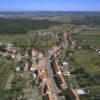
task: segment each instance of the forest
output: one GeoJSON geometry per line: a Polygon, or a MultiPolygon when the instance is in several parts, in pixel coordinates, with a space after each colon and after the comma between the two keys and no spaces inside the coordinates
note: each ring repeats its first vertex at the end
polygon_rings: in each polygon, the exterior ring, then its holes
{"type": "Polygon", "coordinates": [[[26,33],[30,30],[34,30],[35,28],[35,30],[40,29],[46,29],[53,25],[58,25],[62,23],[56,21],[42,20],[35,20],[27,19],[19,18],[21,19],[17,18],[13,19],[9,18],[0,18],[0,34],[21,34],[26,33]]]}

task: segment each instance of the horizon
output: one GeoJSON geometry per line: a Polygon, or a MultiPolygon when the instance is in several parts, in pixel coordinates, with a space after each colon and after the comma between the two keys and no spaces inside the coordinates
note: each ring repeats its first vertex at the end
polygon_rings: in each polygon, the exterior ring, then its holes
{"type": "Polygon", "coordinates": [[[95,12],[100,13],[100,11],[62,11],[64,10],[61,11],[57,10],[59,11],[54,11],[50,10],[52,11],[48,10],[39,10],[35,11],[37,10],[31,11],[32,10],[28,11],[18,10],[20,11],[0,11],[0,13],[23,13],[24,12],[29,13],[33,13],[38,12],[36,13],[41,12],[45,13],[48,12],[52,12],[50,13],[55,12],[64,13],[62,12],[69,13],[76,13],[74,12],[79,13],[77,12],[81,13],[79,12],[83,13],[87,13],[85,12],[89,13],[87,12],[93,13],[97,13],[95,12]]]}
{"type": "Polygon", "coordinates": [[[100,10],[100,0],[2,0],[4,1],[0,1],[0,12],[25,12],[23,11],[27,12],[34,11],[34,12],[41,11],[53,11],[53,12],[57,11],[70,12],[68,11],[77,12],[89,12],[87,11],[92,12],[99,12],[100,10]]]}

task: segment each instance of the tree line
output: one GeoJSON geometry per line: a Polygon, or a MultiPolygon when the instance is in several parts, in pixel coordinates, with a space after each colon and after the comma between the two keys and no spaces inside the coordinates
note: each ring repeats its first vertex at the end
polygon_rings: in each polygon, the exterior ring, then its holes
{"type": "Polygon", "coordinates": [[[0,18],[0,34],[20,34],[27,33],[27,31],[32,30],[42,29],[46,29],[50,27],[52,25],[57,25],[62,23],[56,21],[42,20],[35,20],[27,19],[23,19],[19,18],[21,19],[15,18],[17,19],[5,18],[0,18]]]}

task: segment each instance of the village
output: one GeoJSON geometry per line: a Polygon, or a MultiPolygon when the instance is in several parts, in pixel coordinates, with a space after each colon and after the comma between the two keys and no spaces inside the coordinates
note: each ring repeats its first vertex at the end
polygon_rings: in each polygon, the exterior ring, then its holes
{"type": "MultiPolygon", "coordinates": [[[[20,49],[21,48],[18,48],[9,43],[0,43],[0,56],[1,58],[14,61],[15,67],[14,72],[15,70],[15,75],[11,78],[9,78],[6,87],[6,89],[9,89],[16,84],[20,83],[21,80],[22,82],[22,87],[20,91],[22,91],[17,98],[19,100],[25,99],[26,100],[67,100],[81,100],[80,97],[86,95],[88,92],[83,87],[75,88],[69,80],[72,75],[71,75],[69,62],[63,60],[62,63],[60,57],[61,59],[62,54],[66,55],[65,54],[66,49],[73,49],[77,47],[78,49],[82,49],[84,47],[78,46],[76,45],[75,40],[73,40],[72,36],[65,31],[64,30],[63,37],[63,42],[58,45],[58,46],[56,45],[49,49],[48,50],[39,52],[35,48],[31,48],[27,47],[27,49],[24,54],[24,55],[21,54],[20,49]],[[16,81],[16,77],[20,79],[20,81],[15,82],[14,80],[14,76],[16,81]]],[[[99,48],[89,47],[97,54],[99,54],[100,53],[100,49],[99,48]]],[[[47,35],[45,32],[44,35],[47,35]]],[[[39,35],[41,35],[40,32],[39,35]]],[[[70,55],[72,55],[71,52],[70,55]]],[[[10,75],[9,77],[11,77],[10,75]]]]}

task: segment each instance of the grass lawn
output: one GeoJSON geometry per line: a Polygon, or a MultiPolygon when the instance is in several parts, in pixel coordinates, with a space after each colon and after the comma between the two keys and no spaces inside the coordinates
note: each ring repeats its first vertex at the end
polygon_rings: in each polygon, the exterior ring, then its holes
{"type": "Polygon", "coordinates": [[[90,90],[94,93],[100,94],[100,86],[98,85],[91,87],[90,86],[86,87],[86,88],[90,90]]]}
{"type": "Polygon", "coordinates": [[[8,78],[10,74],[11,72],[12,74],[12,69],[14,65],[13,64],[12,62],[5,60],[0,59],[0,90],[3,90],[4,89],[6,84],[8,80],[8,78]]]}
{"type": "Polygon", "coordinates": [[[87,43],[91,45],[91,46],[98,47],[100,48],[100,28],[95,28],[97,29],[84,30],[86,31],[80,32],[80,33],[76,35],[76,39],[78,44],[83,43],[87,43]]]}
{"type": "Polygon", "coordinates": [[[100,35],[99,34],[97,35],[88,35],[80,34],[76,36],[76,41],[77,39],[78,44],[83,44],[81,43],[86,44],[87,43],[91,45],[92,46],[100,48],[100,35]]]}
{"type": "MultiPolygon", "coordinates": [[[[90,50],[86,50],[80,49],[82,50],[75,50],[75,51],[72,57],[74,58],[74,62],[70,62],[71,69],[72,71],[78,68],[82,67],[85,71],[86,72],[90,74],[91,76],[100,75],[100,66],[95,65],[95,61],[99,60],[100,62],[100,55],[99,55],[94,52],[90,50]]],[[[88,80],[88,78],[81,77],[81,74],[79,74],[80,79],[78,80],[75,78],[71,80],[73,81],[71,81],[73,85],[73,86],[77,87],[81,84],[85,84],[85,88],[88,90],[90,90],[93,95],[96,94],[100,94],[100,86],[99,85],[95,85],[94,82],[93,84],[91,80],[88,80]],[[88,85],[88,84],[92,84],[93,85],[88,85]]],[[[81,96],[81,100],[91,100],[92,96],[91,98],[91,94],[90,96],[81,96]]]]}
{"type": "MultiPolygon", "coordinates": [[[[93,76],[93,77],[97,75],[100,75],[100,54],[96,54],[95,51],[86,49],[76,49],[73,54],[72,57],[75,60],[71,62],[70,61],[71,71],[72,71],[78,68],[82,67],[86,73],[89,73],[89,75],[93,76]]],[[[94,47],[100,48],[100,29],[91,29],[93,30],[89,30],[82,32],[81,33],[76,35],[76,39],[78,44],[80,45],[81,44],[88,44],[94,47]]],[[[100,86],[95,84],[96,83],[91,82],[93,81],[89,79],[85,77],[85,78],[81,76],[81,72],[79,75],[80,80],[79,78],[79,80],[75,79],[77,78],[73,79],[73,83],[77,83],[76,85],[74,84],[76,87],[80,84],[84,84],[86,89],[91,91],[94,94],[100,94],[100,86]]],[[[82,95],[81,100],[91,100],[91,96],[83,96],[82,95]]]]}
{"type": "MultiPolygon", "coordinates": [[[[100,63],[100,55],[97,54],[91,50],[82,49],[78,50],[80,49],[76,49],[75,51],[74,49],[74,52],[72,56],[73,59],[74,57],[74,61],[69,61],[70,71],[73,72],[73,70],[74,70],[81,67],[85,70],[85,72],[89,73],[91,76],[100,75],[100,66],[96,66],[95,63],[95,61],[99,60],[100,63]]],[[[100,86],[95,84],[89,79],[86,77],[85,78],[80,75],[84,75],[80,73],[79,75],[80,79],[79,80],[75,77],[78,75],[74,74],[71,74],[71,75],[69,79],[70,84],[71,83],[73,87],[78,88],[80,87],[83,83],[85,87],[84,88],[88,90],[90,90],[93,95],[97,93],[100,94],[100,86]]],[[[92,98],[92,95],[88,94],[89,95],[81,96],[80,99],[83,100],[95,100],[90,98],[92,98]]]]}
{"type": "Polygon", "coordinates": [[[99,30],[100,26],[99,28],[88,30],[81,32],[81,34],[88,35],[100,35],[100,28],[99,30]]]}
{"type": "Polygon", "coordinates": [[[11,82],[13,81],[14,77],[14,73],[11,73],[9,76],[8,80],[6,84],[5,89],[11,89],[11,82]]]}
{"type": "Polygon", "coordinates": [[[100,66],[98,66],[95,64],[96,58],[97,60],[100,59],[100,55],[98,55],[91,51],[87,50],[76,50],[73,56],[75,60],[75,61],[79,66],[76,65],[76,67],[83,67],[84,68],[86,72],[90,73],[92,75],[100,74],[100,66]]]}
{"type": "Polygon", "coordinates": [[[23,34],[19,35],[21,34],[10,35],[4,34],[6,35],[0,35],[0,42],[14,42],[15,39],[21,38],[28,39],[32,38],[32,35],[28,34],[23,34]]]}

